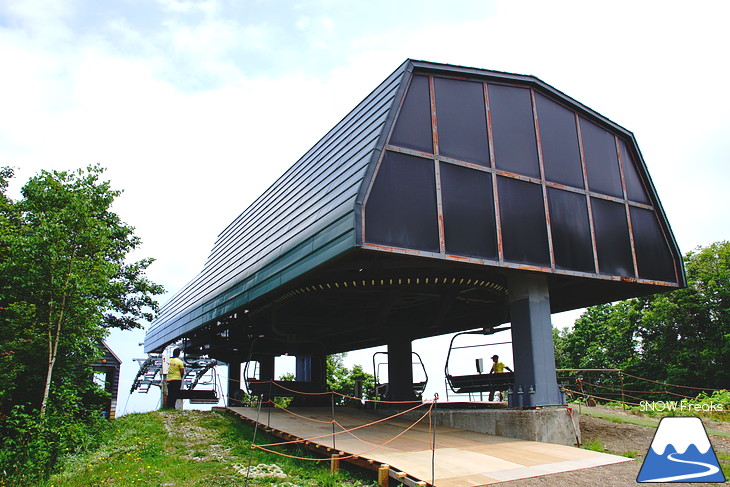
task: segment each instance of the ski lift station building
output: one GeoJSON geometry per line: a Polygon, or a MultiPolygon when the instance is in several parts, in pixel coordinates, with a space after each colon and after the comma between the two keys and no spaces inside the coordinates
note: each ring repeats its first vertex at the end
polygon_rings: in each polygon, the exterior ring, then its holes
{"type": "Polygon", "coordinates": [[[497,325],[511,323],[515,389],[526,392],[513,406],[531,407],[563,403],[556,379],[550,314],[685,286],[681,255],[633,134],[610,120],[535,77],[411,60],[406,61],[374,90],[219,234],[203,270],[165,304],[145,335],[145,352],[159,352],[172,343],[183,341],[187,353],[204,354],[229,364],[231,377],[240,376],[242,362],[258,361],[262,380],[274,379],[273,356],[287,354],[297,356],[296,380],[302,390],[324,390],[324,357],[329,354],[387,344],[392,398],[399,400],[412,398],[411,342],[416,339],[478,328],[487,333],[497,325]]]}

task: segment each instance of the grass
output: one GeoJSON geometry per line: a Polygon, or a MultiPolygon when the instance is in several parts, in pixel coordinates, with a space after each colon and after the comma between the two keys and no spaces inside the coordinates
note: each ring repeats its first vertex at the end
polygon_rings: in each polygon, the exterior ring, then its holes
{"type": "MultiPolygon", "coordinates": [[[[582,406],[578,410],[579,404],[572,404],[572,406],[582,414],[617,423],[621,423],[632,424],[645,427],[654,428],[658,428],[659,420],[649,417],[642,417],[638,412],[630,415],[619,414],[615,414],[590,407],[582,406]]],[[[639,453],[633,450],[622,452],[611,452],[605,447],[600,439],[587,440],[583,445],[583,448],[594,451],[611,453],[635,459],[639,457],[639,453]]],[[[730,480],[730,454],[724,453],[714,449],[720,466],[726,478],[730,480]]],[[[714,429],[706,428],[707,433],[718,436],[730,437],[730,434],[724,431],[714,429]]]]}
{"type": "MultiPolygon", "coordinates": [[[[246,475],[250,458],[253,471],[273,470],[283,476],[251,477],[247,486],[254,487],[274,486],[287,487],[330,487],[375,485],[372,473],[347,471],[343,468],[337,475],[330,474],[328,462],[316,462],[292,459],[250,448],[254,430],[234,416],[218,411],[158,411],[147,413],[127,415],[114,420],[99,448],[66,458],[61,472],[39,487],[98,487],[102,486],[207,487],[246,486],[246,475]]],[[[637,416],[612,414],[583,407],[580,412],[615,422],[623,422],[656,428],[658,421],[637,416]]],[[[726,477],[730,478],[730,455],[715,451],[726,477]]],[[[605,453],[607,448],[600,439],[585,442],[584,448],[605,453]]],[[[260,444],[279,441],[259,431],[256,443],[260,444]]],[[[306,450],[280,450],[296,456],[310,456],[306,450]]],[[[617,454],[632,458],[639,456],[635,450],[617,454]]]]}
{"type": "Polygon", "coordinates": [[[594,439],[586,441],[583,445],[583,449],[590,450],[603,453],[607,451],[600,439],[594,439]]]}
{"type": "MultiPolygon", "coordinates": [[[[250,458],[253,472],[270,471],[271,475],[249,479],[249,487],[270,486],[303,487],[307,486],[328,487],[373,485],[372,478],[366,474],[344,470],[331,475],[328,463],[292,459],[250,448],[254,430],[230,414],[213,411],[157,411],[148,413],[127,415],[114,420],[114,425],[99,449],[68,457],[60,474],[55,475],[42,487],[91,487],[112,485],[162,487],[214,487],[245,486],[250,458]]],[[[259,432],[256,443],[278,441],[259,432]]],[[[311,456],[305,451],[287,451],[297,456],[311,456]]]]}
{"type": "MultiPolygon", "coordinates": [[[[604,446],[603,442],[599,439],[592,439],[585,442],[582,446],[585,449],[594,451],[602,453],[610,453],[608,449],[604,446]]],[[[634,450],[630,450],[619,454],[625,457],[634,459],[638,457],[638,452],[634,450]]]]}
{"type": "MultiPolygon", "coordinates": [[[[571,406],[582,414],[617,423],[631,424],[653,428],[657,428],[659,423],[659,419],[648,418],[636,414],[628,415],[614,414],[585,406],[580,406],[580,410],[578,404],[571,404],[571,406]]],[[[723,431],[714,429],[706,428],[707,433],[718,436],[730,437],[730,433],[723,431]]]]}
{"type": "Polygon", "coordinates": [[[715,451],[716,455],[723,473],[726,478],[726,480],[730,480],[730,454],[715,451]]]}
{"type": "Polygon", "coordinates": [[[613,414],[586,406],[580,406],[577,404],[571,404],[571,406],[582,414],[617,423],[622,423],[633,424],[646,427],[657,428],[659,421],[657,420],[634,415],[625,415],[613,414]]]}

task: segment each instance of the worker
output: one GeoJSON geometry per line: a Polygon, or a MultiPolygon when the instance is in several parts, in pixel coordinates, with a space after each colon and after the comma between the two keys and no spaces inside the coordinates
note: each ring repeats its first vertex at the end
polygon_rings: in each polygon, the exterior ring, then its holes
{"type": "Polygon", "coordinates": [[[167,400],[166,407],[169,409],[174,409],[178,398],[185,372],[185,364],[179,357],[181,350],[177,347],[173,352],[172,357],[169,362],[169,365],[167,379],[167,400]]]}
{"type": "MultiPolygon", "coordinates": [[[[506,370],[512,372],[510,368],[503,363],[499,361],[499,355],[494,355],[490,358],[493,360],[493,364],[490,370],[490,374],[502,373],[506,370]]],[[[489,394],[489,401],[494,401],[495,391],[491,390],[489,394]]],[[[503,399],[504,394],[500,390],[500,400],[503,399]]]]}

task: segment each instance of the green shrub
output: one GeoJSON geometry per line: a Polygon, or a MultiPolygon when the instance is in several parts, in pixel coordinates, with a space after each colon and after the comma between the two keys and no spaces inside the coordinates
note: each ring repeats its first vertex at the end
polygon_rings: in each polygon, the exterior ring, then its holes
{"type": "Polygon", "coordinates": [[[0,419],[0,486],[19,486],[34,485],[45,479],[59,468],[62,458],[69,454],[85,450],[94,445],[108,422],[102,418],[99,412],[89,413],[82,415],[74,414],[50,408],[42,417],[37,410],[27,411],[23,406],[17,406],[6,416],[0,419]]]}

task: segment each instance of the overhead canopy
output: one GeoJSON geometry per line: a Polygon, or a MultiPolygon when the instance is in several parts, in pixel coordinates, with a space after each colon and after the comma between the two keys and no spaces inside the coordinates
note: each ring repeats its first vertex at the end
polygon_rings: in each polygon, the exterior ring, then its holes
{"type": "Polygon", "coordinates": [[[552,312],[556,312],[681,287],[685,283],[681,256],[632,133],[534,77],[407,60],[312,148],[220,234],[202,271],[166,304],[146,334],[145,349],[152,352],[185,337],[191,346],[223,359],[247,346],[254,337],[264,336],[271,349],[283,353],[306,341],[318,342],[328,354],[380,344],[395,327],[412,339],[509,321],[506,282],[511,273],[530,272],[549,275],[552,312]]]}

